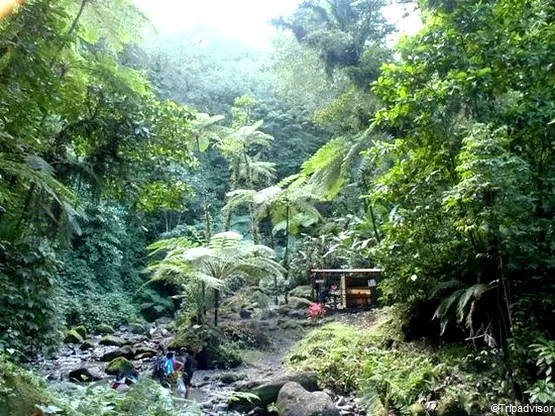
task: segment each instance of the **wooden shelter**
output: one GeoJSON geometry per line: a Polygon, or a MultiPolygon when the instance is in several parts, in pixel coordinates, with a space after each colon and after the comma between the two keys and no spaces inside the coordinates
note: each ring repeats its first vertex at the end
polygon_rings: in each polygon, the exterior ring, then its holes
{"type": "Polygon", "coordinates": [[[376,291],[377,283],[382,271],[381,269],[314,269],[310,271],[310,279],[317,302],[323,302],[337,309],[366,309],[375,305],[376,291]]]}

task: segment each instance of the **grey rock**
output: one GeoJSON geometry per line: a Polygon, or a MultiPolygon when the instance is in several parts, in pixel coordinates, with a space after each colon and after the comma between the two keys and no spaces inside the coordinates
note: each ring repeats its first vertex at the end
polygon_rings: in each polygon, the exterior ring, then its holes
{"type": "Polygon", "coordinates": [[[101,380],[101,378],[99,375],[92,372],[88,369],[84,367],[76,369],[69,372],[69,381],[85,382],[89,382],[101,380]]]}
{"type": "Polygon", "coordinates": [[[278,409],[279,416],[340,416],[340,413],[328,394],[320,391],[310,392],[304,389],[299,383],[294,382],[290,382],[281,387],[276,404],[278,409]]]}
{"type": "Polygon", "coordinates": [[[112,335],[105,335],[99,342],[100,345],[111,346],[116,346],[121,347],[125,345],[129,345],[131,343],[130,342],[122,338],[112,335]]]}
{"type": "Polygon", "coordinates": [[[106,353],[100,358],[100,361],[107,362],[111,361],[116,358],[121,357],[123,357],[129,360],[133,359],[135,355],[135,353],[131,347],[127,346],[124,346],[120,348],[106,353]]]}
{"type": "Polygon", "coordinates": [[[229,406],[225,403],[219,403],[214,407],[214,411],[219,412],[223,412],[227,411],[228,407],[229,406]]]}

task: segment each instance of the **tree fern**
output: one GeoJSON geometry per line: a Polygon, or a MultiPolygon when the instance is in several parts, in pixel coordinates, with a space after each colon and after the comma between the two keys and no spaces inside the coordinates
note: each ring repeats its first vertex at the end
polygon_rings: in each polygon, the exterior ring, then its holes
{"type": "Polygon", "coordinates": [[[498,286],[496,283],[484,284],[479,283],[465,289],[459,289],[443,300],[435,312],[434,319],[440,319],[441,325],[441,333],[443,334],[449,322],[453,320],[453,319],[458,323],[462,322],[469,312],[472,301],[477,301],[486,292],[498,286]]]}
{"type": "MultiPolygon", "coordinates": [[[[285,271],[274,259],[275,255],[274,251],[268,247],[245,242],[240,234],[233,232],[224,232],[213,235],[206,246],[193,247],[191,242],[185,239],[172,239],[156,242],[150,246],[151,255],[158,255],[165,249],[165,257],[161,260],[151,262],[146,270],[151,276],[151,280],[167,280],[182,286],[186,292],[196,288],[210,288],[214,290],[216,300],[225,280],[234,276],[241,277],[248,281],[256,282],[261,279],[282,277],[285,271]],[[202,285],[198,285],[200,281],[202,285]]],[[[215,312],[219,306],[215,302],[215,312]]],[[[198,310],[200,315],[203,311],[198,310]]]]}

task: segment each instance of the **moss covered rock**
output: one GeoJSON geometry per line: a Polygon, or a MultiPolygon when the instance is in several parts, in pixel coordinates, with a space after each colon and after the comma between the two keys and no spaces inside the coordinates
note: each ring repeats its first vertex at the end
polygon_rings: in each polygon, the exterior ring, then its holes
{"type": "Polygon", "coordinates": [[[69,331],[68,332],[64,338],[64,342],[70,344],[80,344],[84,342],[84,338],[75,330],[73,329],[69,331]]]}
{"type": "Polygon", "coordinates": [[[191,350],[197,361],[200,369],[225,368],[232,368],[241,364],[241,358],[234,348],[225,343],[222,343],[222,334],[218,329],[209,325],[203,325],[185,326],[178,328],[177,334],[168,345],[168,349],[173,350],[184,348],[191,350]]]}
{"type": "Polygon", "coordinates": [[[148,333],[149,327],[148,325],[139,323],[131,323],[129,326],[129,331],[134,334],[139,335],[144,335],[148,333]]]}
{"type": "Polygon", "coordinates": [[[129,346],[125,346],[120,348],[113,351],[110,351],[104,354],[100,359],[101,361],[106,362],[111,361],[117,358],[122,357],[123,357],[127,359],[133,359],[135,355],[135,354],[134,350],[129,346]]]}
{"type": "Polygon", "coordinates": [[[88,350],[93,349],[95,345],[94,344],[91,340],[85,340],[80,346],[79,348],[82,350],[88,350]]]}
{"type": "Polygon", "coordinates": [[[135,371],[134,365],[127,359],[123,357],[118,357],[109,362],[106,368],[105,372],[110,375],[117,375],[121,373],[129,373],[135,371]]]}
{"type": "Polygon", "coordinates": [[[111,346],[116,346],[121,347],[125,345],[128,345],[130,342],[122,338],[114,336],[115,335],[106,335],[101,339],[99,343],[100,345],[111,346]]]}
{"type": "Polygon", "coordinates": [[[76,331],[83,339],[86,339],[88,334],[87,331],[86,327],[81,325],[82,326],[77,326],[72,328],[72,330],[76,331]]]}
{"type": "Polygon", "coordinates": [[[231,410],[236,410],[240,412],[248,412],[257,406],[265,407],[272,403],[275,403],[278,398],[279,393],[283,386],[288,383],[293,382],[297,383],[308,392],[314,392],[319,390],[317,378],[315,374],[310,372],[301,372],[264,380],[248,382],[237,389],[241,392],[246,392],[254,394],[258,397],[258,400],[251,400],[244,398],[230,400],[229,405],[231,410]]]}
{"type": "Polygon", "coordinates": [[[423,404],[419,403],[415,403],[409,407],[408,410],[410,415],[413,416],[427,416],[428,414],[423,404]]]}
{"type": "Polygon", "coordinates": [[[100,335],[111,335],[115,333],[115,331],[113,327],[107,324],[99,324],[99,325],[95,327],[95,332],[100,335]]]}
{"type": "Polygon", "coordinates": [[[439,401],[437,406],[436,411],[437,416],[468,416],[468,414],[462,405],[453,397],[445,396],[439,401]]]}

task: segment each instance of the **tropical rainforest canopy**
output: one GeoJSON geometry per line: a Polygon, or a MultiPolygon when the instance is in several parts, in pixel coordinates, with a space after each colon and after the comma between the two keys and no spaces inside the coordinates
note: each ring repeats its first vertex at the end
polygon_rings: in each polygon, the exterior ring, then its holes
{"type": "MultiPolygon", "coordinates": [[[[194,27],[177,33],[157,34],[146,15],[130,0],[27,0],[0,20],[0,354],[0,397],[7,385],[3,377],[33,357],[56,349],[71,327],[84,326],[87,330],[177,316],[181,325],[218,326],[218,305],[245,287],[257,286],[275,302],[294,287],[307,284],[310,268],[381,268],[379,307],[392,307],[401,326],[403,342],[462,349],[438,360],[444,364],[459,358],[483,377],[485,388],[470,379],[461,381],[455,400],[482,415],[487,402],[555,403],[555,329],[555,10],[551,0],[420,0],[404,5],[423,20],[418,33],[393,37],[401,29],[384,17],[385,0],[303,0],[291,14],[271,20],[278,32],[270,48],[261,50],[230,39],[205,27],[194,27]]],[[[423,374],[422,384],[373,386],[384,408],[403,415],[430,385],[423,374]]],[[[352,386],[361,388],[381,375],[378,371],[357,373],[352,386]]],[[[307,338],[298,347],[307,349],[319,340],[307,338]]],[[[396,378],[393,357],[392,364],[383,377],[396,378]]]]}

